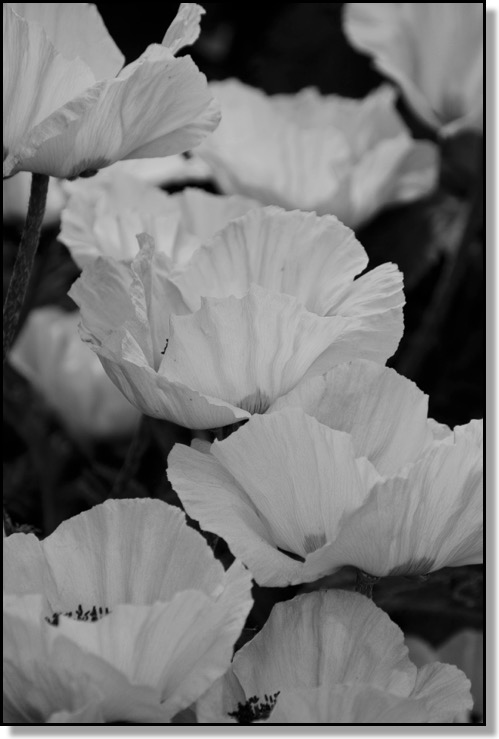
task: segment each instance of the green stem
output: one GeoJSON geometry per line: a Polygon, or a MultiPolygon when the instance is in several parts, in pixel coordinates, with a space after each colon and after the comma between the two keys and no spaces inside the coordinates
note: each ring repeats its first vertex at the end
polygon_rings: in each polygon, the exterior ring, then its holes
{"type": "Polygon", "coordinates": [[[357,576],[357,581],[355,591],[367,597],[372,600],[373,596],[373,589],[374,585],[378,582],[380,578],[369,574],[359,570],[357,576]]]}
{"type": "Polygon", "coordinates": [[[4,361],[17,333],[20,315],[26,295],[38,245],[45,211],[49,180],[49,175],[33,174],[27,215],[24,229],[16,258],[3,308],[3,357],[4,361]]]}

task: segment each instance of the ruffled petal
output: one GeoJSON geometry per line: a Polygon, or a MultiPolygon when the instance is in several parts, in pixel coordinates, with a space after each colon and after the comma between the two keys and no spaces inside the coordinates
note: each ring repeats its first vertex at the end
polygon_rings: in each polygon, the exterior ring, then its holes
{"type": "Polygon", "coordinates": [[[79,58],[85,62],[92,71],[97,80],[116,76],[124,64],[125,58],[109,34],[96,6],[90,3],[7,3],[19,15],[31,24],[36,23],[42,27],[49,40],[61,55],[67,59],[79,58]]]}
{"type": "Polygon", "coordinates": [[[231,703],[233,712],[241,700],[241,687],[246,697],[272,695],[279,691],[316,688],[323,686],[333,688],[340,683],[355,686],[367,686],[401,697],[408,697],[416,683],[417,671],[408,658],[401,631],[384,612],[362,595],[338,590],[329,590],[306,594],[285,602],[276,604],[268,621],[255,638],[236,653],[231,669],[222,680],[225,684],[222,689],[218,683],[197,703],[198,723],[217,723],[217,717],[226,714],[231,703]]]}
{"type": "Polygon", "coordinates": [[[162,44],[169,49],[174,54],[186,46],[193,45],[198,38],[201,30],[200,25],[202,16],[206,12],[202,6],[194,3],[181,3],[176,16],[170,25],[163,39],[162,44]]]}
{"type": "Polygon", "coordinates": [[[167,48],[152,44],[137,61],[124,68],[118,77],[104,82],[104,89],[96,104],[74,124],[68,127],[56,141],[42,142],[31,158],[24,160],[23,167],[35,172],[48,173],[56,176],[73,178],[87,171],[97,170],[121,159],[172,155],[185,151],[195,146],[218,125],[219,113],[207,86],[206,80],[189,57],[176,59],[167,48]]]}
{"type": "Polygon", "coordinates": [[[463,714],[471,710],[473,703],[470,690],[471,684],[462,671],[451,665],[435,663],[422,667],[418,672],[416,684],[410,696],[419,700],[424,699],[431,715],[431,723],[452,723],[457,720],[462,720],[463,714]]]}
{"type": "Polygon", "coordinates": [[[432,441],[433,437],[427,425],[428,398],[414,383],[390,369],[368,361],[358,360],[349,364],[337,366],[324,375],[302,381],[291,392],[277,400],[268,411],[273,412],[288,407],[300,407],[307,414],[316,418],[320,423],[351,435],[356,457],[368,457],[381,475],[393,475],[408,463],[413,462],[432,441]]]}
{"type": "Polygon", "coordinates": [[[261,724],[387,724],[428,724],[430,716],[424,701],[396,696],[369,686],[358,686],[344,685],[332,687],[326,684],[316,688],[305,688],[281,691],[277,699],[276,706],[267,721],[254,722],[261,724]]]}
{"type": "Polygon", "coordinates": [[[330,557],[336,565],[354,565],[373,575],[404,575],[425,574],[445,567],[481,563],[483,558],[483,507],[482,492],[483,462],[481,452],[465,440],[460,440],[453,446],[438,442],[416,463],[407,467],[402,475],[375,484],[366,503],[350,516],[346,516],[330,557]]]}
{"type": "Polygon", "coordinates": [[[3,170],[4,178],[24,169],[56,175],[57,171],[33,169],[26,164],[36,153],[40,146],[50,146],[53,140],[59,141],[67,129],[78,125],[97,106],[103,92],[103,83],[95,84],[95,79],[90,69],[79,58],[68,60],[58,53],[39,24],[30,24],[15,13],[7,3],[3,5],[4,74],[4,157],[3,170]]]}
{"type": "Polygon", "coordinates": [[[347,355],[362,351],[355,343],[360,331],[356,320],[340,317],[323,318],[307,311],[296,299],[286,295],[273,293],[254,285],[243,298],[203,298],[200,310],[188,316],[171,316],[169,344],[158,371],[168,382],[183,383],[210,397],[219,398],[251,413],[264,413],[276,398],[290,390],[308,372],[320,373],[324,364],[330,367],[347,355]]]}
{"type": "Polygon", "coordinates": [[[351,231],[332,216],[318,217],[315,213],[287,212],[275,206],[253,210],[225,227],[208,245],[197,252],[186,270],[175,281],[191,310],[199,309],[201,296],[212,297],[223,297],[230,294],[242,298],[253,282],[272,291],[295,296],[311,311],[320,315],[328,314],[344,292],[351,287],[354,277],[367,267],[367,255],[351,231]]]}
{"type": "Polygon", "coordinates": [[[93,606],[112,609],[118,603],[146,604],[169,600],[180,590],[199,590],[209,596],[218,596],[224,589],[228,577],[201,536],[187,526],[182,512],[160,501],[140,500],[110,500],[62,523],[53,534],[40,542],[32,535],[14,534],[4,539],[4,571],[6,592],[21,593],[44,592],[53,613],[74,611],[80,603],[85,611],[93,606]]]}
{"type": "Polygon", "coordinates": [[[62,617],[57,628],[59,633],[78,645],[86,652],[97,656],[120,672],[132,685],[149,686],[159,692],[162,713],[166,720],[198,698],[229,666],[235,642],[239,636],[252,604],[250,576],[240,564],[236,562],[227,573],[225,587],[211,597],[202,591],[190,590],[177,593],[168,603],[156,603],[150,607],[122,605],[115,606],[112,612],[95,624],[85,623],[62,617]]]}
{"type": "Polygon", "coordinates": [[[176,444],[169,456],[167,475],[189,515],[200,523],[204,530],[216,533],[227,541],[234,554],[249,567],[250,571],[263,583],[273,582],[278,586],[288,585],[298,577],[301,568],[301,564],[277,549],[267,522],[261,517],[250,499],[232,476],[212,455],[176,444]]]}

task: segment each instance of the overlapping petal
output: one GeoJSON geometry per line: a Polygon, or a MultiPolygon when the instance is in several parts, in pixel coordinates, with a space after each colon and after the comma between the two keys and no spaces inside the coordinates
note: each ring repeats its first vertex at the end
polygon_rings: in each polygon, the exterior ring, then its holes
{"type": "MultiPolygon", "coordinates": [[[[67,4],[61,14],[55,4],[14,4],[26,17],[21,17],[8,4],[4,5],[4,178],[22,170],[69,178],[97,170],[121,159],[166,156],[185,151],[196,145],[219,123],[219,110],[208,89],[206,80],[189,57],[177,59],[168,47],[155,44],[149,46],[139,59],[118,72],[121,56],[109,37],[96,9],[80,4],[67,4]],[[85,43],[90,36],[93,44],[85,43]]],[[[189,22],[183,31],[183,18],[172,30],[172,44],[175,49],[192,41],[194,30],[189,22]]]]}
{"type": "Polygon", "coordinates": [[[235,655],[231,669],[197,702],[198,723],[238,723],[228,714],[237,712],[238,704],[244,705],[250,697],[276,696],[276,716],[286,716],[285,723],[320,723],[321,715],[327,714],[326,723],[347,723],[354,710],[357,723],[368,723],[374,712],[400,714],[407,707],[417,716],[425,715],[424,723],[443,721],[450,722],[463,706],[471,706],[469,682],[461,672],[446,665],[437,665],[431,674],[424,670],[420,673],[409,660],[402,633],[387,615],[366,598],[357,594],[337,590],[315,592],[276,605],[261,632],[235,655]],[[290,706],[291,697],[296,696],[295,712],[300,706],[304,713],[301,721],[294,712],[295,722],[280,707],[280,693],[284,698],[283,709],[290,706]],[[430,685],[441,690],[440,698],[446,704],[443,712],[436,707],[429,693],[430,685]],[[361,705],[361,695],[367,700],[361,705]]]}
{"type": "Polygon", "coordinates": [[[4,539],[4,586],[7,593],[7,700],[13,723],[20,723],[22,716],[39,712],[45,721],[59,711],[102,713],[108,721],[131,720],[137,723],[168,722],[175,713],[191,704],[226,668],[251,604],[250,577],[238,562],[225,573],[200,535],[187,527],[184,515],[177,509],[153,500],[110,501],[63,523],[51,536],[41,542],[32,535],[16,534],[4,539]],[[56,626],[44,620],[57,613],[56,626]],[[68,687],[61,693],[57,686],[64,681],[68,687]],[[94,606],[101,618],[91,616],[94,606]]]}
{"type": "Polygon", "coordinates": [[[349,39],[356,48],[371,55],[377,68],[397,83],[414,111],[429,125],[446,133],[452,133],[462,128],[481,128],[483,112],[483,8],[481,3],[347,3],[345,11],[345,30],[349,39]]]}
{"type": "Polygon", "coordinates": [[[190,187],[174,195],[169,195],[148,182],[109,167],[90,179],[80,179],[67,186],[70,198],[62,214],[60,240],[69,248],[74,259],[82,268],[100,256],[129,262],[138,254],[139,248],[136,235],[145,232],[153,238],[158,250],[168,256],[171,269],[183,266],[201,244],[209,239],[231,220],[258,206],[256,202],[236,196],[230,197],[217,196],[190,187]]]}
{"type": "MultiPolygon", "coordinates": [[[[334,365],[360,357],[383,363],[394,352],[402,335],[402,277],[394,265],[383,265],[354,281],[354,276],[366,266],[365,254],[351,232],[334,218],[296,212],[290,213],[274,207],[253,209],[221,230],[207,245],[196,250],[186,267],[173,274],[168,256],[155,249],[150,237],[140,237],[141,251],[129,266],[101,258],[86,268],[69,293],[82,310],[82,336],[99,355],[108,374],[132,403],[145,413],[199,429],[217,428],[266,410],[281,395],[291,390],[303,377],[322,373],[334,365]]],[[[211,227],[203,218],[198,228],[205,230],[211,227]]],[[[183,206],[186,213],[191,208],[186,194],[183,206]]]]}
{"type": "Polygon", "coordinates": [[[217,131],[199,147],[196,153],[208,162],[219,185],[224,192],[248,195],[266,204],[333,214],[349,226],[356,227],[370,218],[380,209],[390,204],[415,199],[429,192],[436,185],[437,157],[435,146],[413,141],[397,113],[394,104],[395,92],[387,86],[376,91],[361,102],[331,95],[323,97],[315,88],[306,89],[295,95],[269,96],[236,80],[212,83],[211,88],[222,106],[223,120],[217,131]]]}
{"type": "Polygon", "coordinates": [[[451,444],[437,442],[395,476],[381,477],[365,458],[357,458],[351,437],[321,424],[297,408],[287,408],[262,416],[255,416],[227,440],[213,443],[209,454],[177,445],[169,456],[168,476],[189,514],[200,522],[202,527],[223,537],[235,555],[245,562],[259,584],[279,586],[315,580],[349,564],[375,576],[402,574],[424,574],[444,567],[478,563],[482,561],[482,488],[483,462],[480,450],[464,437],[451,444]]]}

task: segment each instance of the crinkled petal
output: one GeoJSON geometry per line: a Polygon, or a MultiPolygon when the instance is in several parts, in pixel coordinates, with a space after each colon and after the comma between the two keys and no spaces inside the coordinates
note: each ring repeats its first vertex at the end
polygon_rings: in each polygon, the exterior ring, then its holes
{"type": "Polygon", "coordinates": [[[267,522],[261,517],[250,499],[229,472],[210,454],[176,444],[168,458],[168,477],[189,515],[200,523],[203,529],[216,533],[227,541],[234,554],[249,567],[250,571],[263,583],[272,582],[279,586],[288,585],[298,577],[301,569],[301,564],[277,549],[267,522]]]}
{"type": "Polygon", "coordinates": [[[408,463],[413,461],[434,440],[427,424],[428,398],[416,385],[391,369],[363,360],[358,360],[349,364],[337,366],[324,375],[302,381],[291,392],[277,400],[268,411],[273,412],[290,406],[302,408],[305,413],[316,418],[320,423],[350,434],[357,457],[367,457],[381,475],[393,475],[408,463]]]}
{"type": "MultiPolygon", "coordinates": [[[[188,316],[171,316],[169,343],[158,371],[168,382],[183,383],[210,397],[219,398],[251,413],[264,413],[276,398],[290,390],[308,372],[320,373],[325,363],[330,367],[345,357],[365,350],[356,345],[357,336],[362,333],[359,320],[340,317],[323,318],[308,312],[294,297],[273,293],[254,285],[243,298],[203,298],[200,310],[188,316]]],[[[207,428],[200,424],[197,428],[207,428]]]]}
{"type": "Polygon", "coordinates": [[[163,39],[162,44],[169,49],[174,54],[186,46],[193,45],[198,38],[201,30],[200,25],[202,16],[206,12],[202,6],[194,3],[181,3],[176,16],[170,25],[163,39]]]}
{"type": "Polygon", "coordinates": [[[118,603],[148,604],[171,599],[178,590],[197,589],[210,596],[218,596],[225,588],[228,577],[201,536],[186,525],[185,517],[181,511],[160,501],[139,498],[135,500],[110,500],[62,523],[53,534],[40,542],[31,534],[14,534],[4,539],[4,587],[7,592],[18,594],[44,592],[50,607],[50,613],[74,611],[80,603],[86,611],[94,606],[112,609],[118,603]]]}
{"type": "Polygon", "coordinates": [[[416,684],[410,696],[419,700],[424,699],[431,715],[431,723],[451,723],[463,717],[466,712],[471,710],[473,703],[470,690],[471,684],[463,672],[452,665],[434,663],[422,667],[418,672],[416,684]]]}
{"type": "Polygon", "coordinates": [[[484,650],[484,642],[483,633],[467,629],[458,633],[438,648],[438,658],[443,662],[455,665],[464,672],[471,682],[471,688],[473,700],[473,709],[476,714],[483,715],[484,650]]]}
{"type": "Polygon", "coordinates": [[[208,89],[206,80],[189,57],[177,59],[163,46],[151,45],[137,61],[124,68],[118,77],[104,82],[105,87],[96,104],[74,124],[69,126],[57,140],[42,143],[31,158],[24,160],[24,167],[33,171],[71,178],[87,171],[97,170],[121,159],[172,155],[185,151],[195,146],[218,125],[219,113],[208,89]]]}
{"type": "Polygon", "coordinates": [[[188,590],[178,593],[168,602],[145,606],[117,605],[112,613],[93,624],[62,617],[58,629],[60,633],[78,645],[87,653],[94,654],[124,675],[132,685],[149,686],[159,692],[162,712],[167,720],[193,702],[219,677],[228,669],[235,645],[252,604],[250,576],[240,564],[236,562],[227,573],[225,587],[212,598],[202,591],[188,590]]]}
{"type": "Polygon", "coordinates": [[[230,294],[241,298],[253,282],[272,291],[295,296],[312,312],[325,316],[339,302],[339,298],[351,285],[355,276],[367,266],[367,255],[351,231],[332,216],[318,217],[315,213],[289,212],[272,206],[253,210],[226,226],[211,242],[196,253],[186,271],[174,280],[191,310],[199,309],[201,296],[212,297],[223,297],[230,294]]]}
{"type": "Polygon", "coordinates": [[[281,691],[277,699],[277,703],[268,720],[256,722],[263,724],[379,724],[421,724],[430,723],[429,714],[424,701],[396,696],[369,686],[357,685],[359,686],[344,685],[332,687],[326,684],[316,688],[305,688],[281,691]]]}
{"type": "Polygon", "coordinates": [[[31,23],[37,23],[42,27],[50,41],[60,54],[67,59],[79,58],[85,62],[92,71],[96,79],[100,79],[116,76],[124,64],[124,57],[108,32],[96,6],[91,3],[11,3],[7,3],[19,15],[31,23]]]}
{"type": "Polygon", "coordinates": [[[95,79],[89,68],[79,58],[68,60],[58,53],[39,24],[30,24],[15,13],[7,3],[3,5],[4,40],[4,158],[3,169],[4,177],[12,175],[23,169],[57,175],[57,169],[38,169],[27,164],[42,146],[52,146],[51,142],[59,142],[67,130],[79,126],[83,119],[95,109],[103,93],[103,83],[95,84],[95,79]]]}
{"type": "Polygon", "coordinates": [[[481,451],[462,438],[454,446],[438,443],[414,464],[408,466],[403,474],[375,484],[366,503],[350,516],[345,516],[340,533],[329,556],[336,565],[354,565],[373,575],[379,576],[401,574],[406,575],[423,574],[446,567],[481,563],[483,558],[483,502],[482,498],[483,464],[481,451]]]}
{"type": "Polygon", "coordinates": [[[236,709],[241,687],[246,697],[272,695],[280,690],[293,689],[306,689],[347,684],[354,686],[367,686],[389,692],[396,696],[408,697],[415,686],[417,671],[409,660],[401,631],[384,612],[362,595],[336,590],[311,592],[286,602],[276,604],[267,623],[254,639],[236,653],[231,670],[221,681],[225,684],[222,689],[216,683],[198,703],[198,723],[215,723],[218,717],[236,709]]]}

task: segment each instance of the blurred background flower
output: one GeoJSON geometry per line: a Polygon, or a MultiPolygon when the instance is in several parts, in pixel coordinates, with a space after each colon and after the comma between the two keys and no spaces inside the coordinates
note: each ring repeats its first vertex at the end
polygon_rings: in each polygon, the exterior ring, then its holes
{"type": "Polygon", "coordinates": [[[412,111],[427,125],[447,136],[465,128],[479,129],[483,128],[483,41],[484,3],[424,3],[398,2],[394,3],[345,3],[345,28],[348,38],[357,49],[372,56],[376,68],[399,86],[412,111]]]}
{"type": "Polygon", "coordinates": [[[98,358],[93,351],[81,341],[78,331],[80,317],[78,312],[69,313],[55,307],[46,307],[31,312],[11,352],[9,359],[13,366],[33,384],[75,439],[88,440],[110,437],[129,436],[138,425],[140,414],[115,387],[106,374],[98,358]]]}
{"type": "Polygon", "coordinates": [[[211,90],[222,105],[222,120],[218,130],[199,146],[195,153],[210,165],[217,183],[224,193],[247,195],[266,204],[332,214],[352,228],[358,227],[385,207],[422,198],[435,188],[438,171],[438,151],[432,143],[414,141],[395,108],[395,91],[386,86],[374,91],[364,101],[323,95],[315,88],[308,88],[294,95],[268,95],[235,79],[211,84],[211,90]]]}

